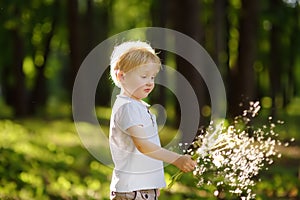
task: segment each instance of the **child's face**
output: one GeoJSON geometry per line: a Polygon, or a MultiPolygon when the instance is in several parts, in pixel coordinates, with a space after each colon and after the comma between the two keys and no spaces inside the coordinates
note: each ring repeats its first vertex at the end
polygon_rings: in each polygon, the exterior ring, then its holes
{"type": "Polygon", "coordinates": [[[154,88],[155,85],[154,80],[158,72],[159,72],[160,66],[159,64],[149,63],[150,64],[145,64],[141,66],[137,67],[130,71],[122,74],[120,81],[122,88],[126,95],[135,99],[140,100],[147,97],[151,92],[154,88]]]}

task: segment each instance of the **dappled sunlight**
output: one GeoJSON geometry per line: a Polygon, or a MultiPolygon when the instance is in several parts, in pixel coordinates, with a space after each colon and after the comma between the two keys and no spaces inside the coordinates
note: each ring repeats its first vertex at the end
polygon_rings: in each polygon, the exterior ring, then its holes
{"type": "MultiPolygon", "coordinates": [[[[151,113],[155,114],[161,146],[169,150],[182,153],[182,149],[199,139],[197,129],[209,128],[209,121],[219,125],[219,120],[228,128],[237,114],[244,109],[241,101],[260,101],[262,113],[249,123],[254,127],[262,127],[259,131],[266,133],[274,129],[263,125],[271,123],[276,126],[276,134],[264,139],[253,138],[253,131],[242,140],[232,137],[232,148],[245,147],[243,153],[251,167],[264,148],[272,148],[271,154],[278,151],[278,157],[266,161],[273,164],[254,178],[256,184],[251,192],[257,194],[255,200],[300,199],[300,53],[300,0],[251,1],[241,0],[222,1],[204,0],[185,1],[133,0],[47,0],[17,1],[1,0],[0,5],[0,42],[1,46],[0,65],[0,200],[31,200],[108,200],[113,167],[109,145],[110,122],[114,98],[120,91],[113,85],[112,78],[116,73],[120,82],[124,76],[121,69],[114,68],[109,62],[114,46],[126,41],[138,40],[151,43],[161,63],[160,70],[153,82],[158,85],[144,101],[152,105],[151,113]],[[273,146],[275,138],[281,141],[273,146]],[[190,89],[193,95],[186,95],[190,89]]],[[[237,199],[222,188],[223,181],[216,180],[219,184],[216,189],[212,184],[198,187],[192,172],[182,176],[171,189],[163,188],[159,200],[227,199],[237,199]]],[[[235,164],[225,168],[219,177],[207,173],[207,183],[211,183],[214,178],[225,178],[231,170],[248,171],[238,166],[239,156],[232,150],[225,155],[209,153],[213,164],[218,168],[224,164],[226,155],[235,164]]],[[[171,164],[165,163],[165,179],[168,185],[177,168],[171,164]]],[[[231,135],[226,135],[219,140],[229,139],[231,135]]],[[[244,129],[243,124],[235,129],[244,129]]],[[[155,121],[151,114],[153,126],[155,121]]]]}
{"type": "MultiPolygon", "coordinates": [[[[83,146],[72,122],[68,120],[58,120],[46,121],[35,119],[27,119],[19,122],[19,123],[8,120],[4,120],[0,121],[0,134],[1,138],[0,143],[1,154],[0,163],[0,184],[5,187],[0,187],[0,198],[43,199],[92,199],[99,200],[108,199],[109,195],[109,187],[112,168],[106,166],[91,156],[83,146]]],[[[291,147],[279,149],[282,154],[282,158],[276,161],[276,165],[271,166],[268,171],[264,172],[261,176],[261,180],[256,187],[257,199],[271,199],[282,196],[297,197],[299,193],[300,182],[297,175],[298,171],[297,164],[300,160],[299,155],[299,148],[295,146],[289,146],[291,147]]],[[[183,176],[180,182],[176,183],[172,189],[162,189],[160,199],[215,199],[213,194],[214,188],[210,186],[206,186],[201,188],[196,188],[191,172],[183,176]]],[[[171,141],[178,130],[170,127],[164,126],[160,134],[162,143],[167,144],[171,141]]],[[[178,171],[174,166],[168,165],[165,169],[165,178],[168,184],[171,176],[178,171]]],[[[89,124],[84,127],[88,131],[93,131],[89,124]]]]}
{"type": "Polygon", "coordinates": [[[287,106],[287,112],[289,115],[296,116],[300,116],[300,98],[294,98],[292,102],[287,106]]]}
{"type": "Polygon", "coordinates": [[[0,188],[0,199],[10,198],[33,199],[47,199],[50,197],[56,199],[68,199],[72,198],[93,199],[103,199],[107,194],[107,190],[109,186],[109,178],[110,173],[109,168],[95,161],[82,146],[72,123],[65,120],[54,121],[48,122],[36,120],[31,120],[23,121],[24,125],[19,124],[8,120],[0,121],[0,134],[1,138],[0,145],[1,153],[0,164],[0,175],[1,177],[0,184],[5,186],[0,188]]]}

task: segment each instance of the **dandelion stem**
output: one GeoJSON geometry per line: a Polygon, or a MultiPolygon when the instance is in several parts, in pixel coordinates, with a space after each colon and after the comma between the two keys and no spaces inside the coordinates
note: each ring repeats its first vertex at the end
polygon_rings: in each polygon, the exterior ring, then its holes
{"type": "Polygon", "coordinates": [[[170,189],[176,181],[180,179],[183,174],[183,172],[181,171],[177,171],[177,173],[176,173],[171,177],[171,181],[169,185],[168,184],[168,189],[170,189]]]}

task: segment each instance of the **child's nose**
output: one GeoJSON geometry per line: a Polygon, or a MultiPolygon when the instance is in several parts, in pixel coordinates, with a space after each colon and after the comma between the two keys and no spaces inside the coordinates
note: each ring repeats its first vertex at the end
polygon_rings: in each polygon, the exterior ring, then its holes
{"type": "Polygon", "coordinates": [[[154,80],[152,79],[150,79],[147,81],[147,85],[153,85],[154,84],[154,80]]]}

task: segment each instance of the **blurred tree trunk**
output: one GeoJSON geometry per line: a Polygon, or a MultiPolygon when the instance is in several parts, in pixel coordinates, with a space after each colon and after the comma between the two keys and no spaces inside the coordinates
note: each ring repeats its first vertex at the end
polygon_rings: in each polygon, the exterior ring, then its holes
{"type": "MultiPolygon", "coordinates": [[[[201,25],[200,19],[201,5],[199,1],[189,0],[184,1],[178,0],[173,0],[171,6],[172,6],[171,15],[171,26],[176,30],[189,36],[203,45],[204,41],[201,41],[204,32],[201,25]]],[[[202,112],[202,108],[206,105],[210,105],[208,98],[208,93],[206,85],[198,71],[189,63],[183,58],[176,56],[176,65],[178,72],[184,76],[190,83],[198,98],[199,108],[194,108],[196,112],[200,112],[200,117],[199,126],[206,125],[208,120],[207,119],[208,116],[204,116],[202,112]]],[[[184,96],[185,94],[185,88],[181,88],[181,83],[177,83],[178,85],[178,91],[179,95],[184,96]]],[[[185,109],[180,107],[177,102],[177,106],[176,113],[177,111],[177,116],[181,116],[180,109],[185,109]]],[[[177,45],[176,44],[176,48],[184,48],[177,45]]],[[[177,126],[181,120],[178,118],[177,126]]],[[[196,54],[193,56],[198,56],[196,52],[192,52],[196,54]]]]}
{"type": "Polygon", "coordinates": [[[295,96],[299,96],[300,94],[299,86],[297,84],[297,77],[295,73],[294,73],[296,69],[296,62],[298,58],[299,60],[300,44],[300,37],[299,39],[300,31],[300,3],[298,0],[294,9],[294,30],[292,33],[291,41],[290,44],[291,44],[293,48],[292,49],[293,54],[292,65],[294,67],[290,73],[289,74],[289,75],[293,81],[291,81],[291,84],[293,84],[293,97],[295,96]]]}
{"type": "Polygon", "coordinates": [[[256,96],[256,92],[254,66],[255,61],[256,57],[257,47],[256,43],[257,41],[258,17],[259,1],[257,0],[250,1],[246,0],[242,0],[242,4],[239,23],[239,39],[238,54],[237,63],[231,71],[231,81],[229,99],[229,115],[234,116],[241,114],[243,108],[238,106],[245,101],[250,101],[255,100],[256,96]]]}
{"type": "Polygon", "coordinates": [[[16,29],[11,31],[13,43],[13,62],[12,66],[13,68],[13,74],[14,80],[12,88],[14,92],[9,94],[13,95],[11,99],[13,100],[12,104],[15,112],[15,117],[23,117],[27,115],[27,94],[25,80],[25,76],[23,70],[24,48],[23,40],[22,39],[18,30],[19,29],[16,29]]]}
{"type": "Polygon", "coordinates": [[[51,23],[51,29],[50,31],[45,37],[43,45],[43,50],[42,48],[44,61],[41,66],[35,66],[37,73],[34,86],[29,104],[29,114],[32,115],[36,114],[36,113],[40,107],[41,108],[45,106],[48,98],[48,93],[46,79],[45,75],[45,71],[51,48],[50,46],[52,38],[53,38],[58,18],[59,2],[60,1],[56,0],[53,5],[53,15],[51,23]]]}
{"type": "Polygon", "coordinates": [[[215,40],[214,45],[214,50],[213,57],[214,61],[219,68],[220,68],[225,74],[229,66],[228,65],[228,50],[227,46],[228,42],[228,29],[227,10],[227,4],[228,4],[227,0],[214,0],[214,22],[214,36],[215,40]]]}
{"type": "Polygon", "coordinates": [[[87,0],[86,3],[86,11],[83,19],[83,23],[80,23],[80,29],[82,33],[84,39],[82,42],[83,50],[84,50],[83,54],[84,58],[92,49],[95,44],[95,32],[93,24],[94,18],[94,5],[93,0],[87,0]]]}
{"type": "Polygon", "coordinates": [[[277,16],[273,16],[276,12],[278,15],[278,11],[282,9],[280,0],[273,0],[271,1],[270,2],[270,11],[273,15],[272,22],[271,20],[272,26],[270,36],[270,56],[269,73],[270,81],[271,93],[272,103],[271,116],[275,117],[277,113],[277,110],[276,101],[280,95],[281,87],[281,69],[280,69],[282,64],[281,53],[282,55],[280,42],[281,36],[280,31],[281,33],[279,21],[277,20],[277,16]]]}
{"type": "MultiPolygon", "coordinates": [[[[69,42],[70,52],[70,66],[72,78],[69,82],[69,88],[71,92],[78,71],[82,62],[92,49],[97,46],[98,42],[106,39],[108,31],[109,25],[109,11],[111,10],[110,6],[112,6],[112,1],[105,0],[100,2],[96,2],[92,0],[85,1],[86,5],[85,9],[83,13],[79,13],[78,6],[78,0],[68,0],[68,9],[69,7],[68,16],[69,42]]],[[[109,94],[110,92],[110,87],[107,87],[109,81],[109,70],[106,70],[104,74],[100,79],[98,84],[101,91],[98,90],[95,99],[98,105],[107,106],[105,105],[110,105],[111,97],[109,94]]],[[[87,107],[83,106],[86,102],[86,97],[84,91],[89,83],[88,77],[85,81],[81,79],[80,86],[79,90],[82,90],[82,96],[77,96],[78,100],[75,102],[80,102],[79,105],[74,105],[72,109],[78,109],[78,113],[85,113],[86,116],[81,116],[81,120],[85,121],[91,117],[94,108],[90,105],[88,106],[91,110],[87,111],[81,110],[87,107]]]]}
{"type": "MultiPolygon", "coordinates": [[[[82,36],[80,30],[80,20],[78,4],[78,0],[67,0],[68,14],[68,21],[69,41],[69,45],[70,53],[69,57],[70,63],[70,69],[69,67],[70,73],[70,78],[71,79],[67,80],[68,91],[70,91],[70,95],[71,97],[72,90],[76,76],[81,64],[82,60],[82,51],[81,40],[82,36]]],[[[72,111],[82,114],[76,120],[89,122],[91,116],[92,110],[87,111],[84,109],[87,107],[91,109],[91,106],[86,106],[86,96],[84,92],[86,88],[87,81],[83,79],[79,85],[80,86],[79,90],[82,91],[82,95],[78,96],[79,100],[76,100],[77,104],[72,107],[74,110],[72,111]]]]}
{"type": "MultiPolygon", "coordinates": [[[[88,19],[89,17],[87,17],[91,14],[86,13],[86,20],[89,20],[93,22],[90,24],[90,28],[93,33],[95,33],[91,36],[93,39],[89,47],[89,51],[101,42],[107,39],[108,34],[110,26],[110,15],[112,10],[112,6],[114,2],[115,1],[109,0],[104,0],[100,3],[96,4],[95,2],[91,3],[87,12],[90,10],[94,11],[93,12],[93,16],[90,16],[91,17],[93,17],[93,20],[88,19]]],[[[112,86],[110,78],[109,68],[107,68],[99,81],[99,86],[97,89],[96,100],[97,105],[106,106],[111,106],[111,101],[112,87],[108,87],[111,85],[112,86]]],[[[107,51],[107,57],[109,57],[108,53],[107,51]]]]}
{"type": "Polygon", "coordinates": [[[228,74],[230,70],[229,67],[229,46],[228,48],[229,40],[229,30],[228,15],[227,17],[228,11],[228,0],[214,0],[214,39],[215,37],[214,50],[213,57],[214,61],[219,69],[220,73],[221,73],[226,90],[228,89],[227,86],[228,80],[225,78],[228,78],[228,74]]]}
{"type": "Polygon", "coordinates": [[[291,27],[292,31],[289,33],[291,34],[289,38],[288,56],[287,65],[287,82],[285,88],[284,95],[284,99],[283,106],[286,107],[290,102],[292,98],[296,95],[296,90],[295,69],[298,53],[299,55],[300,49],[300,38],[299,40],[300,30],[299,24],[300,14],[299,4],[300,3],[296,2],[296,6],[293,8],[288,8],[291,10],[291,14],[289,17],[291,20],[291,27]]]}
{"type": "Polygon", "coordinates": [[[77,73],[81,63],[80,45],[80,41],[79,26],[78,28],[79,23],[78,2],[78,0],[68,0],[67,2],[68,14],[67,12],[68,18],[68,22],[69,38],[70,58],[70,66],[71,72],[69,76],[67,76],[71,78],[68,81],[68,87],[69,91],[72,91],[73,84],[77,73]]]}
{"type": "MultiPolygon", "coordinates": [[[[170,2],[169,1],[169,0],[162,1],[158,0],[153,0],[152,3],[151,8],[151,12],[152,26],[155,27],[166,27],[167,23],[167,16],[169,15],[168,6],[170,2]]],[[[167,100],[166,95],[166,90],[164,86],[160,85],[156,85],[155,94],[154,92],[152,96],[151,94],[151,101],[163,106],[164,108],[166,105],[167,100]]],[[[163,50],[158,50],[159,52],[158,56],[159,56],[162,61],[163,66],[164,65],[166,64],[167,52],[163,50]]],[[[159,73],[158,79],[159,78],[165,80],[167,78],[164,73],[159,73]]],[[[162,110],[158,110],[158,112],[157,117],[164,116],[164,113],[162,113],[162,110]]],[[[166,37],[162,40],[165,41],[166,37]]],[[[159,118],[158,121],[160,121],[159,118]]]]}
{"type": "MultiPolygon", "coordinates": [[[[23,71],[24,49],[24,42],[22,37],[21,36],[21,31],[19,26],[15,26],[11,31],[12,43],[12,60],[13,58],[12,65],[12,74],[13,80],[11,89],[13,90],[8,94],[12,96],[8,98],[12,100],[11,104],[14,109],[14,113],[15,117],[23,117],[27,115],[27,93],[25,81],[25,75],[23,71]]],[[[13,13],[16,18],[21,15],[19,6],[15,6],[13,12],[13,13]]]]}

